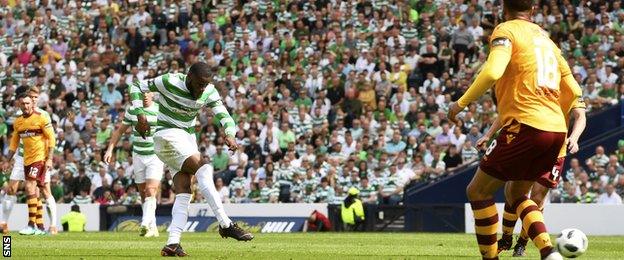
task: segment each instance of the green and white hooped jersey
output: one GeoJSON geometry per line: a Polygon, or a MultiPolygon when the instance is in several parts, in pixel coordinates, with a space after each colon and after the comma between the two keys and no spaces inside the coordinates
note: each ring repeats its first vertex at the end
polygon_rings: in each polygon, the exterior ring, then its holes
{"type": "MultiPolygon", "coordinates": [[[[21,157],[23,157],[24,151],[24,146],[23,141],[24,140],[20,139],[18,147],[17,155],[21,157]]],[[[36,111],[44,116],[51,122],[51,118],[48,112],[44,110],[37,107],[35,110],[36,111]]],[[[22,113],[20,109],[15,116],[16,117],[18,117],[22,115],[22,113]]]]}
{"type": "Polygon", "coordinates": [[[136,81],[129,87],[132,104],[135,109],[135,116],[145,110],[142,106],[143,93],[148,92],[156,92],[160,94],[157,100],[159,106],[157,118],[157,124],[156,131],[173,128],[177,128],[182,129],[193,134],[197,116],[202,107],[206,105],[211,108],[215,116],[225,129],[225,134],[229,136],[234,136],[236,132],[236,126],[234,121],[226,109],[217,90],[213,84],[209,84],[205,89],[199,99],[195,100],[185,85],[186,75],[179,73],[168,73],[152,79],[136,81]]]}
{"type": "Polygon", "coordinates": [[[131,107],[129,107],[126,109],[124,118],[122,122],[125,125],[130,125],[132,129],[131,141],[133,146],[133,152],[140,155],[154,155],[154,148],[153,135],[156,130],[158,111],[159,107],[157,103],[153,102],[151,106],[143,109],[144,112],[151,129],[149,135],[146,135],[145,140],[135,129],[138,122],[137,115],[137,111],[131,107]]]}

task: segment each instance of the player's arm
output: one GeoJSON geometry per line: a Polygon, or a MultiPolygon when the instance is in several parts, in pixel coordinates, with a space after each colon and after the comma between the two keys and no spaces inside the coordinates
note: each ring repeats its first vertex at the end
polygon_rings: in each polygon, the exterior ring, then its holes
{"type": "Polygon", "coordinates": [[[453,103],[449,107],[448,118],[455,122],[457,114],[467,106],[467,105],[476,100],[481,96],[502,77],[511,59],[512,51],[512,34],[504,28],[497,27],[493,33],[491,43],[490,41],[491,50],[487,61],[470,87],[458,101],[453,103]]]}
{"type": "Polygon", "coordinates": [[[9,147],[8,158],[9,162],[12,159],[17,149],[19,144],[20,138],[19,134],[14,130],[12,134],[9,147]]]}
{"type": "Polygon", "coordinates": [[[104,160],[106,163],[110,163],[112,157],[112,153],[115,146],[118,142],[121,137],[127,130],[131,125],[130,113],[133,112],[129,107],[128,109],[126,109],[125,115],[123,120],[121,126],[114,131],[109,142],[106,152],[104,156],[104,160]]]}
{"type": "Polygon", "coordinates": [[[478,139],[475,145],[477,148],[487,143],[488,140],[492,138],[497,131],[502,127],[502,124],[499,117],[497,117],[493,122],[489,129],[488,130],[483,136],[478,139]]]}
{"type": "Polygon", "coordinates": [[[571,112],[574,118],[575,118],[571,133],[568,140],[568,148],[571,154],[578,152],[579,148],[578,141],[586,126],[586,122],[585,107],[581,108],[574,108],[571,112]]]}
{"type": "Polygon", "coordinates": [[[53,160],[54,150],[56,146],[56,139],[54,131],[51,122],[49,118],[44,118],[43,134],[46,140],[48,149],[46,161],[46,167],[48,167],[48,169],[51,169],[53,165],[53,160]]]}
{"type": "Polygon", "coordinates": [[[236,128],[236,124],[224,105],[219,94],[217,90],[213,86],[213,91],[209,94],[208,99],[207,105],[212,111],[216,118],[220,123],[224,130],[226,136],[225,140],[230,150],[235,151],[238,149],[237,144],[235,140],[236,128]]]}
{"type": "Polygon", "coordinates": [[[586,124],[585,105],[582,95],[582,90],[573,75],[566,60],[559,54],[557,58],[562,77],[560,84],[560,91],[570,91],[573,95],[572,115],[575,119],[572,127],[572,131],[568,139],[568,149],[572,154],[577,152],[579,148],[578,145],[578,140],[585,128],[586,124]]]}
{"type": "Polygon", "coordinates": [[[136,129],[144,139],[149,132],[150,128],[149,124],[145,115],[143,98],[144,100],[144,93],[149,92],[159,92],[154,82],[159,79],[157,77],[156,79],[138,80],[131,84],[128,88],[129,95],[131,100],[133,113],[137,115],[137,122],[136,129]]]}

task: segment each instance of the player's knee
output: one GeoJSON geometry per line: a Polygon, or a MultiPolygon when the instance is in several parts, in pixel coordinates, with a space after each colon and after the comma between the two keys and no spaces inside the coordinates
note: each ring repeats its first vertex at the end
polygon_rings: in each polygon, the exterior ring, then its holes
{"type": "Polygon", "coordinates": [[[467,197],[470,201],[479,200],[480,198],[479,190],[477,185],[474,185],[472,182],[467,186],[466,191],[466,195],[467,197]]]}
{"type": "Polygon", "coordinates": [[[174,190],[174,192],[178,194],[181,193],[191,193],[191,179],[192,175],[184,173],[185,172],[180,172],[175,175],[173,179],[174,185],[173,184],[174,190]]]}
{"type": "Polygon", "coordinates": [[[187,194],[191,194],[191,188],[190,186],[191,185],[183,187],[181,186],[174,187],[174,192],[177,194],[185,193],[187,194]]]}
{"type": "Polygon", "coordinates": [[[198,154],[189,157],[185,160],[182,166],[182,172],[184,172],[190,174],[195,174],[199,168],[203,165],[201,160],[201,156],[198,154]]]}
{"type": "Polygon", "coordinates": [[[157,191],[157,189],[153,187],[146,187],[144,191],[144,197],[152,197],[156,195],[157,191]]]}

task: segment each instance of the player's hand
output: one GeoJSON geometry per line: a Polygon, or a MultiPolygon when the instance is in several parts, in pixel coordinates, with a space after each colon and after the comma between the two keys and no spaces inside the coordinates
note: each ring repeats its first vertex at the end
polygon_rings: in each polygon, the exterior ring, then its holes
{"type": "Polygon", "coordinates": [[[483,135],[482,137],[477,140],[475,146],[476,148],[480,148],[485,149],[485,147],[487,143],[491,137],[487,135],[483,135]]]}
{"type": "Polygon", "coordinates": [[[228,146],[230,151],[235,152],[238,150],[238,145],[234,137],[229,136],[225,138],[225,142],[227,146],[228,146]]]}
{"type": "Polygon", "coordinates": [[[570,138],[572,139],[568,139],[568,149],[570,153],[571,154],[575,154],[579,149],[578,140],[574,139],[570,138]]]}
{"type": "Polygon", "coordinates": [[[9,168],[9,162],[5,162],[3,163],[2,164],[1,170],[4,172],[7,172],[9,168]]]}
{"type": "Polygon", "coordinates": [[[47,159],[45,164],[47,171],[49,171],[53,169],[53,162],[52,158],[48,158],[50,159],[47,159]]]}
{"type": "Polygon", "coordinates": [[[463,110],[456,102],[453,102],[449,105],[447,117],[450,121],[452,121],[456,126],[458,123],[457,115],[463,110]]]}
{"type": "Polygon", "coordinates": [[[107,150],[105,154],[103,160],[104,158],[104,163],[105,161],[108,165],[111,161],[112,155],[112,151],[108,150],[107,150]]]}
{"type": "Polygon", "coordinates": [[[137,117],[138,122],[135,128],[137,131],[141,136],[144,140],[150,133],[150,128],[149,124],[145,115],[138,114],[137,117]]]}

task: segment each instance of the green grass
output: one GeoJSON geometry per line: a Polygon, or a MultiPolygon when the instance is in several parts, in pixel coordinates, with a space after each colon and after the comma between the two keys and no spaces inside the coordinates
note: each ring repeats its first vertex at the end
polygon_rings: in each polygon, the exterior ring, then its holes
{"type": "MultiPolygon", "coordinates": [[[[223,239],[213,232],[203,233],[183,233],[182,245],[190,255],[200,259],[354,259],[366,258],[371,259],[478,259],[479,255],[474,235],[465,234],[381,233],[302,233],[280,234],[256,234],[256,238],[251,242],[237,242],[231,239],[223,239]]],[[[13,258],[24,259],[100,259],[123,258],[129,259],[144,258],[160,258],[159,252],[166,241],[166,234],[161,234],[160,238],[141,238],[137,233],[117,232],[99,232],[95,233],[61,233],[55,236],[37,237],[27,237],[12,233],[12,248],[13,258]]],[[[589,237],[589,250],[581,259],[624,259],[624,237],[605,237],[589,237]]],[[[530,245],[527,259],[538,259],[538,254],[536,248],[530,245]]],[[[511,252],[503,252],[500,257],[510,259],[511,252]]]]}

